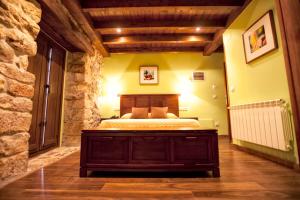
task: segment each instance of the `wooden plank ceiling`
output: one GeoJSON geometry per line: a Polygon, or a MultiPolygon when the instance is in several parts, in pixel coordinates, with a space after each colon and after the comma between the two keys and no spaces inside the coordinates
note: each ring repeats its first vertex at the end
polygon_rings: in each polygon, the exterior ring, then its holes
{"type": "Polygon", "coordinates": [[[219,32],[226,28],[227,23],[231,15],[233,15],[243,7],[245,0],[150,0],[81,0],[81,6],[83,11],[88,19],[92,21],[94,27],[98,34],[102,36],[104,46],[112,53],[133,52],[170,51],[208,51],[203,53],[208,55],[217,50],[222,49],[222,42],[210,49],[214,40],[217,36],[219,32]]]}
{"type": "Polygon", "coordinates": [[[78,18],[78,13],[74,7],[76,1],[82,17],[78,19],[85,21],[81,18],[85,15],[85,20],[90,26],[99,38],[101,48],[110,53],[139,52],[162,52],[166,51],[171,52],[190,51],[203,52],[205,56],[217,51],[222,51],[222,35],[224,31],[233,20],[246,6],[251,1],[247,0],[80,0],[63,0],[63,2],[72,15],[78,18]]]}

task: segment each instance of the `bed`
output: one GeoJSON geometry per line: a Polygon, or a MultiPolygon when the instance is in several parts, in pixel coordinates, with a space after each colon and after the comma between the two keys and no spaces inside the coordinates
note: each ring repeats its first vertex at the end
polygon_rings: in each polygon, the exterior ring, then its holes
{"type": "MultiPolygon", "coordinates": [[[[213,177],[220,177],[219,164],[218,141],[217,129],[208,129],[199,125],[199,122],[193,119],[112,119],[102,121],[98,128],[92,129],[82,130],[81,137],[80,176],[81,177],[87,177],[87,171],[142,171],[161,172],[184,171],[212,171],[213,177]]],[[[161,94],[157,95],[149,94],[142,95],[121,95],[120,100],[120,115],[122,116],[127,113],[131,113],[132,107],[168,107],[168,111],[179,117],[178,94],[161,94]]]]}

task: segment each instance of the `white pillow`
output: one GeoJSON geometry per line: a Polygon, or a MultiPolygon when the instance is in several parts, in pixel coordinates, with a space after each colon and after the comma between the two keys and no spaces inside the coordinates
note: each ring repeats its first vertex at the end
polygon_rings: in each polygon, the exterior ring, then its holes
{"type": "Polygon", "coordinates": [[[170,119],[178,119],[178,118],[175,114],[171,113],[167,113],[167,118],[170,119]]]}
{"type": "Polygon", "coordinates": [[[121,118],[122,119],[130,119],[132,115],[132,113],[128,113],[124,114],[121,118]]]}

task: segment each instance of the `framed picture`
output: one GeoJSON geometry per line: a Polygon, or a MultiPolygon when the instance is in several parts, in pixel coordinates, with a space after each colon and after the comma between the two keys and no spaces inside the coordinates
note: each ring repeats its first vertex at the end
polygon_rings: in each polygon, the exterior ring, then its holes
{"type": "Polygon", "coordinates": [[[152,65],[148,65],[146,66],[140,66],[140,76],[139,74],[140,80],[140,84],[158,84],[158,66],[152,65]]]}
{"type": "Polygon", "coordinates": [[[247,64],[256,59],[277,48],[278,47],[275,27],[273,13],[271,9],[253,24],[250,27],[243,35],[243,40],[246,62],[247,64]]]}

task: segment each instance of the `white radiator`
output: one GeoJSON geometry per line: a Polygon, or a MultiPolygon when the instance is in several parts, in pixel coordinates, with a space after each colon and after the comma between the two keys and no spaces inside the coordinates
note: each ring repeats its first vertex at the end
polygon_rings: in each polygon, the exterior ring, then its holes
{"type": "Polygon", "coordinates": [[[232,138],[273,148],[278,149],[284,151],[288,151],[292,149],[290,145],[293,138],[291,117],[284,100],[279,99],[270,101],[249,104],[232,106],[230,108],[230,115],[232,134],[232,138]]]}

